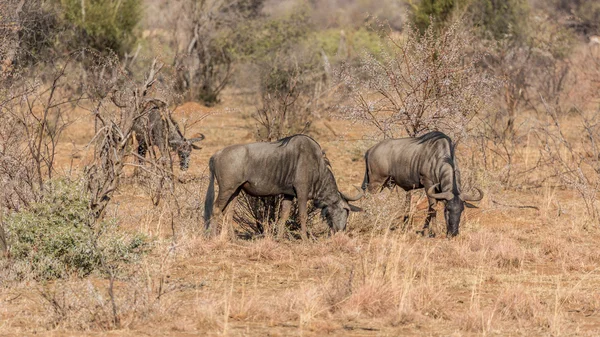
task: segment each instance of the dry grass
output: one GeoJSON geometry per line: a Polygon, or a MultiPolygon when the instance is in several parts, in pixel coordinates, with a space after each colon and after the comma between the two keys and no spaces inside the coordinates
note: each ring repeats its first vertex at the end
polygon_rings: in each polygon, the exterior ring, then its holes
{"type": "MultiPolygon", "coordinates": [[[[265,239],[228,241],[203,238],[200,217],[206,184],[206,164],[210,155],[220,148],[248,135],[250,128],[239,114],[221,114],[208,116],[190,130],[207,133],[206,147],[193,155],[189,173],[176,172],[182,179],[173,195],[154,208],[148,194],[135,179],[127,179],[108,212],[120,219],[121,230],[145,233],[154,240],[152,253],[119,275],[114,294],[118,319],[117,328],[108,290],[108,281],[95,275],[85,279],[72,278],[47,284],[23,283],[13,280],[8,269],[0,267],[0,307],[0,334],[97,334],[112,330],[114,335],[282,335],[317,336],[325,334],[350,335],[594,335],[600,325],[600,297],[596,294],[600,283],[600,254],[597,250],[600,234],[595,226],[584,225],[585,209],[572,192],[554,187],[546,187],[530,190],[503,190],[494,184],[493,177],[466,172],[489,188],[488,197],[482,201],[478,210],[466,210],[458,238],[423,238],[414,233],[424,222],[426,204],[418,193],[413,199],[412,223],[402,227],[404,194],[396,190],[369,196],[358,203],[366,212],[351,215],[347,233],[339,233],[331,237],[324,235],[311,242],[265,239]],[[538,206],[539,210],[517,208],[496,204],[491,200],[538,206]],[[222,133],[214,131],[223,124],[229,127],[222,133]]],[[[342,190],[349,190],[362,179],[363,163],[351,161],[357,143],[326,139],[322,142],[342,190]]],[[[357,136],[361,131],[346,121],[331,122],[339,134],[357,136]]],[[[315,220],[313,233],[323,233],[326,225],[315,220]]],[[[444,232],[441,213],[434,228],[439,234],[444,232]]],[[[70,160],[60,157],[60,165],[70,165],[70,160]]]]}

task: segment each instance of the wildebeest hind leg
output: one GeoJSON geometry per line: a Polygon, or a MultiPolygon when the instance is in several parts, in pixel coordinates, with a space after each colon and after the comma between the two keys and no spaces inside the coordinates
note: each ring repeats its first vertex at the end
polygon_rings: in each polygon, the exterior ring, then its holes
{"type": "Polygon", "coordinates": [[[292,198],[286,197],[285,196],[281,203],[280,215],[276,225],[277,233],[277,237],[282,240],[284,233],[287,233],[287,230],[285,226],[290,214],[292,205],[292,198]]]}
{"type": "MultiPolygon", "coordinates": [[[[240,191],[240,188],[233,189],[220,189],[218,194],[217,199],[215,204],[217,212],[216,217],[221,224],[221,232],[220,237],[223,239],[227,239],[231,236],[233,229],[231,225],[231,213],[235,207],[235,200],[240,191]]],[[[215,228],[212,225],[211,228],[215,228]]]]}

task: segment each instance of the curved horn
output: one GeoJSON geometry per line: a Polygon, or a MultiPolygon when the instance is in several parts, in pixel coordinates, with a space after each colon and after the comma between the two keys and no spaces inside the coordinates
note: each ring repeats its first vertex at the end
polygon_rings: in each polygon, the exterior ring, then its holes
{"type": "Polygon", "coordinates": [[[206,137],[202,134],[198,134],[200,135],[197,137],[188,139],[189,142],[192,143],[204,140],[205,138],[206,137]]]}
{"type": "Polygon", "coordinates": [[[479,195],[476,198],[474,195],[465,193],[461,193],[459,196],[461,200],[466,201],[481,201],[484,195],[482,191],[478,188],[474,187],[475,191],[476,189],[479,195]]]}
{"type": "Polygon", "coordinates": [[[454,198],[454,194],[450,191],[438,193],[435,193],[435,188],[440,184],[435,184],[428,189],[426,193],[428,197],[433,198],[437,200],[451,200],[454,198]]]}
{"type": "Polygon", "coordinates": [[[355,186],[354,186],[359,192],[356,196],[352,197],[350,197],[346,195],[340,191],[341,196],[347,201],[356,201],[361,199],[364,195],[364,191],[355,186]]]}

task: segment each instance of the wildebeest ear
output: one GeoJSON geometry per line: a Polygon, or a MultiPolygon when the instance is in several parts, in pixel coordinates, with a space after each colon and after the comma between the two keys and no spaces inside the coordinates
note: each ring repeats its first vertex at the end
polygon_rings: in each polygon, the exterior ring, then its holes
{"type": "Polygon", "coordinates": [[[327,207],[323,207],[325,208],[322,208],[321,212],[321,216],[324,218],[326,218],[328,212],[327,207]]]}
{"type": "Polygon", "coordinates": [[[200,150],[201,148],[201,147],[192,143],[193,144],[190,144],[193,149],[200,150]]]}
{"type": "Polygon", "coordinates": [[[477,208],[479,207],[475,205],[468,202],[464,202],[465,206],[468,208],[477,208]]]}
{"type": "Polygon", "coordinates": [[[354,212],[362,212],[363,210],[362,208],[355,206],[351,204],[348,204],[350,208],[351,211],[354,212]]]}
{"type": "Polygon", "coordinates": [[[313,203],[314,206],[321,209],[323,209],[327,206],[325,204],[317,200],[314,200],[313,203]]]}

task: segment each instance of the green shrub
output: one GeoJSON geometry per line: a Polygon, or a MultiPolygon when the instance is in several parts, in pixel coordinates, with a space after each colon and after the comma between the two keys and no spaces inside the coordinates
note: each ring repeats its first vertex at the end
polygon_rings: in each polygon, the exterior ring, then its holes
{"type": "Polygon", "coordinates": [[[529,8],[526,0],[423,0],[416,2],[410,1],[411,9],[411,19],[414,25],[422,32],[431,24],[431,17],[437,25],[445,25],[452,21],[452,17],[456,12],[456,16],[464,15],[468,17],[472,25],[480,30],[482,34],[498,39],[508,36],[517,39],[523,37],[526,32],[526,26],[529,8]]]}
{"type": "Polygon", "coordinates": [[[411,19],[414,25],[423,33],[428,28],[431,23],[431,18],[439,22],[443,23],[447,21],[459,0],[421,0],[417,2],[409,1],[411,12],[411,19]]]}
{"type": "Polygon", "coordinates": [[[330,57],[337,56],[342,60],[350,59],[358,57],[365,51],[369,53],[377,54],[382,52],[383,43],[382,38],[374,31],[363,27],[359,29],[346,31],[338,29],[330,29],[315,32],[315,39],[319,47],[330,57]]]}
{"type": "Polygon", "coordinates": [[[20,278],[49,279],[63,278],[71,274],[85,276],[96,270],[107,271],[120,263],[133,261],[145,250],[146,240],[138,234],[132,237],[115,233],[115,220],[98,223],[94,227],[88,203],[89,198],[82,183],[64,180],[52,181],[48,186],[41,201],[33,204],[26,210],[8,215],[5,220],[9,253],[13,260],[13,267],[20,278]]]}
{"type": "Polygon", "coordinates": [[[476,27],[478,27],[485,33],[496,39],[508,37],[517,40],[521,40],[526,36],[527,32],[526,26],[529,13],[529,6],[525,0],[470,0],[468,7],[468,13],[471,17],[472,24],[476,27]]]}
{"type": "Polygon", "coordinates": [[[75,27],[75,34],[71,42],[77,47],[89,47],[100,51],[111,50],[117,54],[121,55],[130,50],[135,40],[133,30],[141,18],[141,0],[89,0],[85,1],[77,0],[60,0],[61,5],[64,13],[64,18],[67,24],[75,27]]]}

